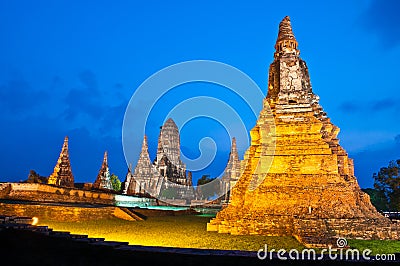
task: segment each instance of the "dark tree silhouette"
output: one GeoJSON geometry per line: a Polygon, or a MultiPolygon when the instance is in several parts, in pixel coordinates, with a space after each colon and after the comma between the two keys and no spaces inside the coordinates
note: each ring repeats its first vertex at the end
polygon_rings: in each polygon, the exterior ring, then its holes
{"type": "Polygon", "coordinates": [[[211,178],[210,175],[203,175],[197,182],[197,195],[202,199],[211,199],[219,195],[220,184],[220,180],[215,178],[211,178]]]}
{"type": "Polygon", "coordinates": [[[379,198],[383,198],[383,200],[386,204],[387,210],[396,211],[400,211],[400,174],[399,176],[400,170],[400,159],[394,161],[390,161],[388,167],[382,167],[378,173],[374,173],[373,177],[374,179],[374,187],[379,198]]]}

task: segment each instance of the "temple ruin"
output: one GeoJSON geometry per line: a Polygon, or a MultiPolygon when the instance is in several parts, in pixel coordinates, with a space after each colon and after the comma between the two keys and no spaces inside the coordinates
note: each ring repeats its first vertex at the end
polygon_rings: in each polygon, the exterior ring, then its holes
{"type": "Polygon", "coordinates": [[[232,143],[228,161],[220,182],[221,186],[220,191],[221,191],[223,196],[222,203],[228,203],[230,198],[230,191],[235,185],[239,178],[241,174],[241,163],[239,159],[238,151],[237,150],[236,139],[232,137],[232,143]]]}
{"type": "MultiPolygon", "coordinates": [[[[159,172],[166,180],[175,184],[187,185],[188,181],[186,175],[186,165],[181,161],[180,156],[180,137],[178,128],[173,120],[170,117],[161,128],[158,141],[158,145],[156,158],[154,162],[155,167],[159,170],[159,172]]],[[[168,182],[166,185],[168,186],[168,182]]]]}
{"type": "Polygon", "coordinates": [[[207,230],[240,235],[253,234],[277,236],[293,236],[308,247],[324,247],[335,244],[338,237],[369,239],[400,239],[400,227],[393,224],[373,207],[367,194],[361,191],[354,174],[353,161],[339,144],[338,138],[339,128],[333,125],[319,104],[319,97],[313,93],[306,63],[299,56],[298,43],[293,33],[289,17],[285,17],[279,25],[279,32],[275,47],[274,59],[269,69],[268,93],[264,101],[264,105],[255,127],[251,131],[251,145],[244,155],[243,172],[238,181],[231,191],[231,199],[228,206],[222,210],[207,224],[207,230]]]}
{"type": "Polygon", "coordinates": [[[137,164],[133,173],[129,167],[122,194],[133,195],[143,195],[148,194],[154,197],[159,197],[164,189],[174,190],[174,197],[187,199],[194,198],[192,183],[192,176],[190,172],[186,175],[186,167],[180,158],[180,140],[179,131],[174,121],[170,117],[161,128],[158,140],[157,154],[155,159],[152,164],[151,162],[148,150],[147,136],[144,136],[141,152],[137,164]]]}
{"type": "Polygon", "coordinates": [[[102,164],[96,179],[93,185],[93,188],[98,189],[102,189],[111,190],[113,189],[110,177],[110,173],[108,165],[108,156],[107,151],[105,151],[102,164]]]}
{"type": "Polygon", "coordinates": [[[70,187],[74,187],[74,178],[72,172],[69,156],[68,147],[68,136],[66,136],[57,162],[54,168],[54,169],[53,173],[49,176],[48,180],[48,184],[59,186],[70,187]]]}
{"type": "Polygon", "coordinates": [[[129,167],[126,179],[123,194],[132,195],[145,195],[158,196],[161,190],[161,187],[163,183],[163,178],[156,169],[153,165],[150,160],[148,149],[147,136],[144,136],[140,155],[137,164],[133,173],[129,167]]]}

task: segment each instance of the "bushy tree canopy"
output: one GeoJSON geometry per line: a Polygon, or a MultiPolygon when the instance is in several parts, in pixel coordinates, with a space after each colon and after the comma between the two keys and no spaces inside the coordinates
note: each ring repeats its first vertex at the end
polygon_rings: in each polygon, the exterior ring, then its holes
{"type": "Polygon", "coordinates": [[[117,175],[113,174],[111,174],[110,179],[112,186],[113,190],[118,191],[122,190],[121,189],[121,182],[118,177],[117,175]]]}
{"type": "Polygon", "coordinates": [[[203,175],[197,182],[197,195],[202,199],[211,199],[218,195],[219,194],[220,184],[219,180],[215,178],[211,178],[210,175],[203,175]]]}
{"type": "Polygon", "coordinates": [[[378,173],[374,173],[373,177],[374,179],[374,187],[377,192],[377,196],[382,199],[382,204],[386,206],[386,210],[400,211],[400,159],[389,163],[388,167],[382,167],[378,173]]]}

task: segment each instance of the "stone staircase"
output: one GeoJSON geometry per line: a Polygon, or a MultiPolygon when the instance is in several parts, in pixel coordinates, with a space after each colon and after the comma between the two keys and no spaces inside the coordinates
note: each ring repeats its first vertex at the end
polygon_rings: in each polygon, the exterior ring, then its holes
{"type": "Polygon", "coordinates": [[[9,216],[0,215],[0,231],[8,229],[21,230],[25,230],[42,234],[52,237],[62,238],[69,239],[79,242],[83,242],[95,245],[114,247],[114,248],[128,246],[129,242],[107,241],[103,238],[90,238],[86,235],[75,234],[71,234],[70,232],[59,231],[55,231],[47,226],[40,226],[32,225],[33,220],[31,217],[9,216]]]}
{"type": "MultiPolygon", "coordinates": [[[[196,256],[193,262],[186,265],[203,265],[203,261],[199,259],[198,255],[202,258],[207,257],[212,257],[212,261],[220,259],[223,262],[230,257],[236,261],[247,257],[249,261],[258,262],[257,253],[253,251],[229,250],[195,249],[197,248],[181,248],[169,247],[151,246],[131,245],[127,242],[113,241],[107,241],[103,238],[93,238],[86,235],[72,234],[70,232],[60,231],[55,231],[47,226],[36,226],[32,225],[33,218],[29,217],[8,216],[0,215],[0,232],[3,230],[23,230],[45,235],[49,237],[59,238],[76,242],[86,243],[93,246],[101,246],[113,249],[117,251],[124,251],[133,253],[135,259],[141,256],[144,258],[150,258],[147,256],[160,256],[160,254],[165,254],[191,256],[196,256]],[[201,263],[195,263],[200,261],[201,263]]],[[[168,262],[164,261],[164,265],[170,265],[168,262]]],[[[228,264],[218,263],[218,265],[226,265],[228,264]]],[[[173,261],[174,265],[178,265],[175,261],[173,261]]],[[[117,253],[119,254],[126,255],[126,253],[117,253]]],[[[122,264],[126,266],[131,264],[122,264]]],[[[188,262],[185,258],[184,262],[188,262]]],[[[116,261],[116,265],[120,265],[116,261]]],[[[233,263],[229,263],[230,266],[233,263]]],[[[174,256],[175,259],[178,258],[174,256]]]]}
{"type": "Polygon", "coordinates": [[[293,221],[294,227],[293,234],[296,239],[307,247],[310,248],[325,248],[329,246],[335,248],[337,247],[336,240],[337,240],[334,233],[330,231],[323,219],[315,219],[311,218],[307,218],[295,219],[293,221]]]}
{"type": "Polygon", "coordinates": [[[143,221],[144,219],[145,218],[141,215],[138,215],[136,212],[132,211],[128,208],[124,207],[119,207],[119,209],[120,209],[130,216],[136,221],[143,221]]]}

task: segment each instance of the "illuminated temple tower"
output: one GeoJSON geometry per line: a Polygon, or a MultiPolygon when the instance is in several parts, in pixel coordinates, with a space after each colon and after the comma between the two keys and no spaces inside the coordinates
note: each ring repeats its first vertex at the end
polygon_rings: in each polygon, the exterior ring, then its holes
{"type": "Polygon", "coordinates": [[[144,136],[140,155],[137,164],[133,173],[132,174],[130,168],[127,175],[123,192],[124,194],[133,195],[141,195],[148,194],[152,196],[158,196],[160,192],[163,182],[163,178],[152,164],[149,157],[148,149],[147,136],[144,136]]]}
{"type": "Polygon", "coordinates": [[[64,140],[63,146],[59,157],[53,172],[49,177],[48,180],[48,184],[57,185],[57,186],[74,187],[74,178],[72,173],[71,166],[69,158],[68,145],[68,137],[66,136],[64,140]]]}
{"type": "MultiPolygon", "coordinates": [[[[132,165],[133,164],[129,164],[128,169],[128,171],[126,175],[125,180],[121,185],[122,194],[128,194],[128,190],[131,182],[133,182],[132,165]]],[[[131,192],[130,194],[132,194],[131,192]]]]}
{"type": "Polygon", "coordinates": [[[195,198],[195,193],[192,184],[192,175],[190,172],[186,175],[186,165],[180,160],[180,136],[178,128],[174,121],[170,117],[161,128],[158,141],[157,154],[153,164],[159,173],[164,179],[162,189],[166,191],[175,199],[183,199],[189,202],[190,200],[195,198]]]}
{"type": "Polygon", "coordinates": [[[133,195],[138,195],[149,194],[154,197],[161,196],[160,192],[166,189],[173,190],[174,198],[189,199],[194,198],[194,191],[192,187],[192,180],[191,173],[186,174],[186,167],[180,158],[180,140],[179,131],[175,123],[172,119],[168,119],[161,128],[158,140],[158,144],[156,158],[152,164],[150,160],[148,149],[147,137],[145,135],[143,142],[141,151],[137,164],[133,173],[129,167],[122,194],[133,195]]]}
{"type": "Polygon", "coordinates": [[[110,190],[114,189],[112,187],[109,170],[108,163],[107,151],[105,151],[103,161],[100,169],[95,182],[93,185],[93,188],[98,189],[105,189],[110,190]]]}
{"type": "Polygon", "coordinates": [[[221,179],[221,186],[220,190],[224,196],[223,199],[224,203],[228,202],[230,198],[230,190],[234,187],[240,176],[241,172],[241,163],[239,159],[238,151],[237,150],[236,139],[232,137],[232,142],[231,149],[228,162],[221,179]]]}
{"type": "Polygon", "coordinates": [[[187,185],[186,171],[186,165],[181,161],[180,156],[180,137],[178,128],[173,120],[170,117],[161,128],[159,137],[158,142],[157,154],[154,163],[160,174],[167,180],[176,184],[187,185]]]}
{"type": "Polygon", "coordinates": [[[243,173],[231,192],[230,204],[217,215],[207,226],[207,230],[235,234],[253,234],[283,236],[293,236],[307,246],[320,247],[335,243],[337,237],[372,239],[400,239],[400,228],[383,216],[372,206],[368,195],[362,192],[354,175],[353,162],[339,143],[337,136],[340,129],[332,124],[320,105],[318,96],[313,93],[306,63],[299,56],[298,44],[293,33],[289,17],[285,17],[279,25],[279,33],[275,47],[274,60],[270,66],[269,73],[268,95],[264,100],[264,106],[255,126],[251,131],[251,145],[245,153],[243,173]]]}

